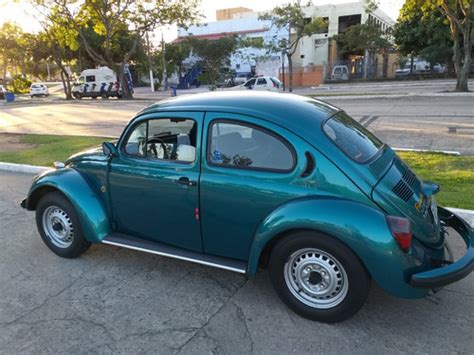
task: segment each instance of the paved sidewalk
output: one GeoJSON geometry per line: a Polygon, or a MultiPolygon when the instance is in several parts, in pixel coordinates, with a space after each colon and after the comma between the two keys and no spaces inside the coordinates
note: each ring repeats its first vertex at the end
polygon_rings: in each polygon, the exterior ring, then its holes
{"type": "MultiPolygon", "coordinates": [[[[474,346],[472,327],[474,319],[474,275],[449,286],[431,299],[405,300],[391,297],[373,284],[367,304],[356,316],[343,323],[328,325],[305,320],[287,309],[274,293],[266,272],[262,271],[247,281],[243,276],[226,271],[104,245],[95,245],[79,259],[62,259],[51,253],[42,242],[36,230],[33,213],[22,210],[19,205],[31,182],[31,175],[0,172],[0,241],[0,281],[2,293],[0,300],[0,353],[160,353],[191,354],[218,353],[241,354],[253,353],[304,354],[328,353],[341,354],[454,353],[471,354],[474,346]]],[[[455,251],[462,253],[459,243],[455,251]]]]}

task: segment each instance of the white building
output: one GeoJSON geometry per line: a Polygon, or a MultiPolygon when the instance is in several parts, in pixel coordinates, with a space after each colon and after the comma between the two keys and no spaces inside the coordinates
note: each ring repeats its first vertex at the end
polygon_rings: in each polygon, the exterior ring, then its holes
{"type": "Polygon", "coordinates": [[[340,4],[330,4],[319,6],[309,6],[304,9],[305,15],[309,18],[322,17],[328,24],[327,28],[323,30],[319,33],[308,37],[304,37],[300,42],[299,47],[293,59],[295,65],[303,67],[310,65],[319,65],[334,64],[341,59],[337,52],[335,41],[331,41],[332,36],[339,34],[352,25],[365,23],[369,20],[374,21],[383,31],[394,25],[394,21],[380,9],[377,9],[370,14],[365,11],[365,4],[363,1],[340,4]]]}
{"type": "MultiPolygon", "coordinates": [[[[186,37],[192,36],[196,38],[215,39],[232,35],[237,35],[242,38],[262,38],[265,43],[284,38],[288,38],[288,33],[283,30],[279,30],[271,26],[271,22],[257,19],[260,14],[244,8],[218,10],[217,15],[218,21],[210,22],[196,26],[191,26],[187,29],[178,29],[178,37],[175,41],[179,41],[186,37]]],[[[278,70],[281,66],[281,53],[268,54],[265,49],[255,48],[245,48],[239,50],[230,57],[230,67],[237,73],[247,73],[265,75],[278,76],[278,70]]],[[[197,59],[190,57],[182,64],[191,64],[197,59]]]]}

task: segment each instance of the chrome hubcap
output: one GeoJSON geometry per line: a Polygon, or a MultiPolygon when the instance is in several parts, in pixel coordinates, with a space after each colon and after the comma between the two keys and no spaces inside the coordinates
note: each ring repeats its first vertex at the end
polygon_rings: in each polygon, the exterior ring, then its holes
{"type": "Polygon", "coordinates": [[[344,269],[337,259],[328,253],[317,249],[309,248],[296,251],[289,258],[284,267],[284,274],[286,285],[294,296],[301,302],[313,308],[324,309],[335,307],[343,301],[348,291],[348,278],[344,269]]]}
{"type": "Polygon", "coordinates": [[[70,218],[65,211],[60,208],[56,206],[50,206],[43,211],[42,222],[44,231],[46,235],[51,241],[54,245],[60,248],[67,248],[72,244],[74,236],[74,230],[72,222],[70,218]]]}

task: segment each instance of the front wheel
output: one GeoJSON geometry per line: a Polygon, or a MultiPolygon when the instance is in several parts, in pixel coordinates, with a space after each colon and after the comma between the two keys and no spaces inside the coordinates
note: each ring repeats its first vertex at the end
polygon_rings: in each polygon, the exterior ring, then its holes
{"type": "Polygon", "coordinates": [[[84,238],[80,224],[74,208],[66,197],[59,192],[52,192],[43,196],[38,203],[36,210],[36,221],[37,227],[42,239],[49,249],[59,256],[67,258],[73,258],[77,257],[83,253],[90,247],[91,243],[84,238]]]}
{"type": "Polygon", "coordinates": [[[269,269],[271,281],[278,294],[287,306],[303,317],[313,320],[329,323],[345,320],[357,312],[364,305],[370,286],[370,281],[367,271],[359,259],[347,246],[335,239],[322,233],[312,232],[298,232],[290,235],[282,240],[274,247],[270,256],[269,269]]]}

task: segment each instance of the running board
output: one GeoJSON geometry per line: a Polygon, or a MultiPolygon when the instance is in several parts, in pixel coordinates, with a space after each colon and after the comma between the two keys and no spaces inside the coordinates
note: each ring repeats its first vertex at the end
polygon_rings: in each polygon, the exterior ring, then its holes
{"type": "Polygon", "coordinates": [[[125,234],[117,233],[112,233],[103,239],[102,243],[121,247],[153,254],[192,262],[210,266],[244,274],[246,273],[246,263],[242,261],[194,252],[173,247],[146,240],[133,237],[125,234]]]}

